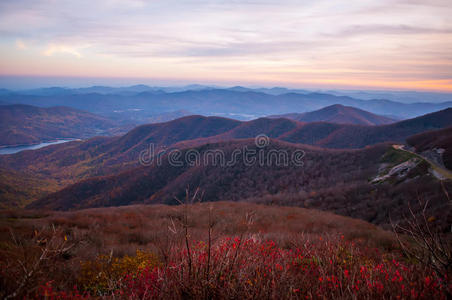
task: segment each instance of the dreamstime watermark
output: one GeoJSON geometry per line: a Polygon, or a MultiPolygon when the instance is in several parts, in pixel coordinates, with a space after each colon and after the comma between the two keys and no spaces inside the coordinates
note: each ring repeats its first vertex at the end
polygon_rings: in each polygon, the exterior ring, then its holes
{"type": "Polygon", "coordinates": [[[240,163],[247,167],[257,165],[263,167],[268,167],[272,166],[281,167],[285,167],[292,166],[299,167],[303,166],[303,159],[306,153],[300,149],[290,151],[285,149],[270,148],[270,138],[264,134],[260,134],[254,138],[255,147],[245,146],[228,151],[221,149],[209,149],[200,151],[199,149],[161,149],[157,152],[153,143],[149,144],[149,148],[140,152],[139,157],[139,163],[144,166],[156,165],[161,166],[167,161],[169,165],[176,167],[209,165],[209,166],[232,167],[240,163]]]}

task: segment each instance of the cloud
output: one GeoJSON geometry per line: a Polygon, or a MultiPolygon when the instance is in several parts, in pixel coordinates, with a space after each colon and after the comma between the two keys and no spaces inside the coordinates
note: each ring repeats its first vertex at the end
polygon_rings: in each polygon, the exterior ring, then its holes
{"type": "MultiPolygon", "coordinates": [[[[90,66],[96,64],[95,71],[109,73],[118,69],[118,74],[150,73],[159,70],[183,70],[192,76],[198,69],[209,77],[215,72],[221,73],[235,71],[245,74],[248,69],[257,74],[275,75],[286,74],[289,78],[304,71],[309,76],[336,77],[351,75],[361,77],[365,73],[369,80],[382,76],[386,78],[416,77],[422,79],[441,77],[452,78],[452,25],[452,3],[448,0],[350,0],[346,2],[339,0],[136,0],[129,1],[113,0],[89,0],[67,1],[43,0],[16,0],[12,1],[0,1],[0,42],[10,46],[4,52],[10,56],[19,55],[17,49],[28,49],[19,54],[37,63],[36,56],[60,56],[60,60],[55,60],[55,68],[66,70],[64,63],[81,65],[72,59],[84,57],[83,62],[90,66]]],[[[88,68],[80,68],[83,72],[88,68]]]]}
{"type": "Polygon", "coordinates": [[[365,25],[356,25],[350,26],[339,31],[330,36],[342,37],[362,35],[372,35],[376,34],[387,35],[411,35],[434,34],[452,34],[452,28],[438,28],[418,27],[406,25],[395,25],[373,24],[369,24],[365,25]]]}
{"type": "Polygon", "coordinates": [[[79,49],[88,47],[89,46],[76,47],[65,45],[54,44],[50,44],[47,48],[43,53],[46,56],[52,56],[59,53],[72,55],[78,58],[82,58],[82,55],[79,50],[79,49]]]}

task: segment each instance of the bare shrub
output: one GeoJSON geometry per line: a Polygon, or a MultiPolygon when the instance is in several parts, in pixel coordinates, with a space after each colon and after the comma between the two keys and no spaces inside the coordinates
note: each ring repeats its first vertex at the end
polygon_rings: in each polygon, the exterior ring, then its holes
{"type": "Polygon", "coordinates": [[[410,214],[401,222],[396,224],[392,224],[395,233],[400,246],[405,256],[418,262],[429,268],[433,269],[439,281],[447,291],[448,297],[452,297],[452,293],[450,283],[452,276],[452,240],[450,234],[441,232],[435,224],[435,218],[427,215],[428,200],[423,203],[419,198],[419,206],[422,207],[420,213],[416,214],[410,205],[408,208],[410,214]]]}
{"type": "Polygon", "coordinates": [[[68,239],[61,228],[50,227],[39,230],[35,230],[31,238],[27,238],[16,236],[12,230],[10,231],[12,243],[9,243],[5,251],[2,251],[1,273],[2,298],[7,299],[26,296],[33,292],[39,284],[45,282],[45,279],[49,273],[55,271],[55,261],[68,259],[71,255],[70,250],[76,245],[68,241],[68,239]]]}

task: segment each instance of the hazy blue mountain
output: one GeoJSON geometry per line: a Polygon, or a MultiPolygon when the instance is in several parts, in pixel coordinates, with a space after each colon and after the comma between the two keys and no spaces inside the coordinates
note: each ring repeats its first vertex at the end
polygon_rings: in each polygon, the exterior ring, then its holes
{"type": "Polygon", "coordinates": [[[297,89],[290,89],[282,87],[264,88],[250,88],[239,86],[235,86],[227,89],[229,90],[241,92],[251,91],[269,94],[272,95],[280,95],[290,93],[295,93],[306,94],[314,92],[313,90],[297,89]]]}
{"type": "Polygon", "coordinates": [[[438,103],[443,102],[452,101],[452,93],[425,92],[411,91],[370,91],[348,90],[329,90],[324,92],[340,96],[348,96],[357,98],[365,100],[378,99],[385,99],[405,103],[433,102],[438,103]]]}
{"type": "Polygon", "coordinates": [[[147,88],[146,86],[135,86],[123,89],[119,88],[93,87],[82,93],[78,90],[72,90],[61,88],[51,88],[35,90],[33,95],[19,93],[0,95],[0,101],[33,105],[42,107],[59,106],[66,106],[110,117],[120,117],[117,112],[129,111],[142,118],[165,112],[184,110],[203,115],[217,115],[231,117],[237,116],[243,119],[249,119],[267,115],[291,113],[295,112],[300,113],[317,110],[335,104],[350,106],[381,115],[390,115],[400,118],[409,118],[440,110],[452,106],[452,102],[436,103],[404,103],[388,100],[363,100],[346,96],[340,96],[324,93],[288,93],[277,95],[273,95],[246,88],[236,87],[232,89],[205,88],[201,86],[193,86],[199,90],[187,90],[175,92],[167,92],[162,89],[147,88]],[[104,93],[109,90],[116,92],[104,93]]]}
{"type": "Polygon", "coordinates": [[[69,95],[74,93],[74,90],[68,88],[58,87],[51,87],[47,88],[40,88],[27,90],[15,91],[14,90],[13,94],[36,96],[50,96],[65,95],[69,95]]]}
{"type": "Polygon", "coordinates": [[[5,95],[13,93],[11,92],[13,91],[11,91],[7,89],[0,89],[0,95],[5,95]]]}

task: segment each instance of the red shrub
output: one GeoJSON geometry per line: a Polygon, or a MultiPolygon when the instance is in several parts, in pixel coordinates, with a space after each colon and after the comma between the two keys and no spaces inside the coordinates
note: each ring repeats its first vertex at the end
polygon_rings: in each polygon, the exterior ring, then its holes
{"type": "MultiPolygon", "coordinates": [[[[433,271],[416,264],[407,264],[388,254],[382,254],[377,250],[338,238],[322,238],[314,240],[300,239],[292,249],[282,249],[272,241],[262,241],[250,239],[226,238],[219,241],[209,249],[209,245],[203,242],[191,243],[189,252],[185,247],[176,249],[172,255],[172,262],[162,267],[148,267],[135,274],[124,274],[120,287],[114,295],[121,298],[144,299],[164,298],[168,299],[191,298],[205,298],[224,299],[228,298],[253,299],[269,298],[276,299],[300,298],[361,299],[369,298],[378,299],[445,299],[452,286],[448,278],[437,278],[433,271]]],[[[49,289],[47,285],[43,291],[55,298],[65,298],[59,293],[49,294],[49,289]]],[[[82,297],[76,290],[64,296],[70,298],[82,297]]]]}

